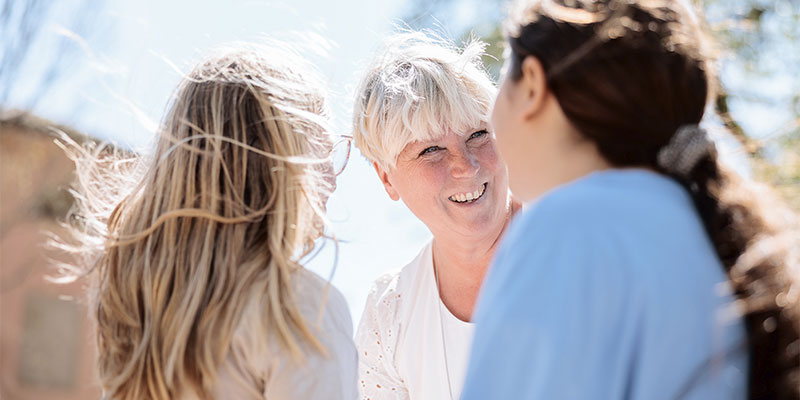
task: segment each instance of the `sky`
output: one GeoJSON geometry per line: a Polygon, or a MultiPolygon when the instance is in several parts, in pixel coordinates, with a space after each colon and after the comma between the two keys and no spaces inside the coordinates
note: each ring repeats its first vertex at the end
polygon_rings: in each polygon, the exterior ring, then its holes
{"type": "MultiPolygon", "coordinates": [[[[58,123],[70,125],[93,136],[144,152],[150,148],[153,129],[162,116],[168,99],[180,78],[205,53],[216,46],[234,41],[257,41],[264,37],[275,38],[291,43],[318,68],[329,84],[329,98],[336,131],[348,134],[353,91],[361,71],[380,45],[382,39],[398,25],[403,9],[403,0],[373,1],[346,0],[232,1],[142,0],[136,2],[111,0],[98,14],[98,30],[103,37],[85,39],[76,70],[66,84],[54,89],[33,111],[58,123]]],[[[332,231],[339,240],[339,255],[335,257],[335,246],[329,241],[319,254],[307,263],[308,268],[327,278],[343,293],[350,307],[354,325],[358,322],[372,281],[385,271],[400,268],[413,258],[431,236],[426,227],[401,203],[390,200],[369,164],[354,147],[347,169],[338,177],[337,189],[328,202],[329,217],[333,223],[332,231]]],[[[59,32],[58,18],[48,24],[47,36],[59,32]]],[[[36,57],[46,59],[46,45],[36,57]]]]}

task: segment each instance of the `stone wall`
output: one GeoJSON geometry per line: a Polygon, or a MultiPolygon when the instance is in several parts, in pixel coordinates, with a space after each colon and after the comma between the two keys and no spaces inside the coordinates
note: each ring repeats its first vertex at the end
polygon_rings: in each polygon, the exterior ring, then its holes
{"type": "Polygon", "coordinates": [[[51,283],[44,278],[56,275],[51,260],[63,257],[46,246],[48,232],[59,232],[59,222],[70,205],[71,199],[66,190],[72,178],[73,165],[55,144],[42,121],[14,123],[0,121],[0,371],[0,400],[100,399],[101,393],[93,368],[94,352],[93,340],[84,293],[85,281],[79,281],[68,285],[51,283]]]}

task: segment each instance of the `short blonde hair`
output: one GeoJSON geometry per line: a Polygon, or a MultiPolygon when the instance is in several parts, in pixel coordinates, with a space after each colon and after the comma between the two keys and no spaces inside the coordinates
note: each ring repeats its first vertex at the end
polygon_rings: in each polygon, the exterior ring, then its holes
{"type": "Polygon", "coordinates": [[[353,121],[354,143],[366,157],[385,169],[394,169],[399,154],[409,142],[432,140],[450,131],[463,134],[488,122],[491,109],[496,92],[496,88],[480,61],[486,45],[478,40],[471,40],[460,51],[453,44],[432,35],[420,32],[407,32],[394,35],[386,41],[384,49],[373,61],[362,78],[356,92],[353,121]]]}

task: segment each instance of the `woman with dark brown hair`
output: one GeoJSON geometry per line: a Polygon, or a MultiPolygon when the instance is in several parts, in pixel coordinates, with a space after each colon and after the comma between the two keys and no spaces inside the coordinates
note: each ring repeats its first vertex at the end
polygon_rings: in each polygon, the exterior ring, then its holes
{"type": "Polygon", "coordinates": [[[680,1],[646,0],[527,0],[512,11],[507,31],[509,48],[506,73],[491,116],[500,152],[509,167],[510,187],[517,197],[534,203],[512,223],[485,280],[474,316],[476,329],[463,399],[800,399],[800,232],[796,216],[764,191],[734,174],[719,162],[714,143],[699,126],[714,83],[698,17],[680,1]]]}

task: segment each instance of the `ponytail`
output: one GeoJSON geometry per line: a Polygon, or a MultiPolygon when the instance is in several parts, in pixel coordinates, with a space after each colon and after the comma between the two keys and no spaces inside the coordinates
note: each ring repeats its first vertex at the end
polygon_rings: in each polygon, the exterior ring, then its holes
{"type": "Polygon", "coordinates": [[[749,399],[800,399],[800,270],[800,230],[795,216],[784,206],[777,203],[768,191],[758,192],[754,184],[746,181],[719,163],[713,144],[703,130],[694,125],[680,128],[669,144],[660,151],[658,157],[659,167],[682,184],[690,194],[711,240],[728,276],[744,317],[750,361],[749,399]]]}
{"type": "Polygon", "coordinates": [[[506,28],[511,52],[508,79],[520,80],[522,59],[535,56],[544,67],[548,85],[571,124],[584,137],[594,142],[605,159],[614,166],[653,168],[679,181],[691,195],[700,217],[730,280],[747,329],[747,347],[750,359],[749,399],[800,399],[800,228],[796,215],[774,199],[769,191],[743,179],[719,164],[714,144],[698,126],[713,91],[712,65],[700,20],[678,1],[616,0],[531,0],[520,2],[520,8],[513,12],[506,28]]]}

